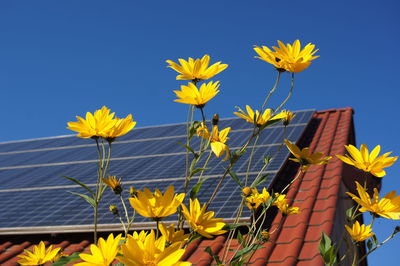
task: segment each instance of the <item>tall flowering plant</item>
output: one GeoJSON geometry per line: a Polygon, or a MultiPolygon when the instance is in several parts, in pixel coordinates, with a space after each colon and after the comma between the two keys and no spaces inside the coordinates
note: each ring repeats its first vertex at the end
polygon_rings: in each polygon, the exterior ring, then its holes
{"type": "MultiPolygon", "coordinates": [[[[133,187],[129,189],[128,206],[122,196],[123,186],[122,179],[108,174],[113,140],[133,129],[135,125],[131,115],[121,119],[104,106],[93,113],[88,112],[85,118],[77,116],[77,122],[68,122],[68,128],[79,133],[77,137],[95,140],[98,152],[98,169],[95,189],[72,177],[65,177],[82,187],[87,193],[73,193],[87,201],[93,207],[94,243],[90,247],[90,251],[67,256],[51,246],[46,249],[43,241],[31,251],[26,250],[19,263],[23,265],[38,265],[49,262],[61,266],[81,259],[77,265],[131,265],[192,265],[183,259],[186,247],[194,240],[202,237],[211,238],[225,234],[227,241],[223,249],[217,255],[209,246],[205,249],[217,265],[246,265],[252,262],[252,256],[270,240],[275,230],[266,223],[269,214],[278,211],[283,216],[295,215],[303,211],[299,207],[293,206],[286,193],[289,188],[302,174],[311,168],[330,163],[332,157],[306,147],[300,147],[286,138],[286,129],[296,115],[283,108],[293,95],[295,74],[302,72],[310,66],[313,60],[319,57],[315,45],[310,43],[302,48],[299,39],[290,44],[278,41],[278,47],[255,46],[256,57],[272,65],[277,74],[276,81],[258,108],[247,105],[242,110],[239,106],[234,114],[248,123],[250,133],[239,148],[230,146],[231,133],[234,129],[220,127],[218,114],[207,117],[206,107],[220,92],[221,82],[209,80],[226,69],[229,65],[219,62],[210,65],[211,56],[205,55],[201,58],[178,59],[178,63],[167,59],[168,67],[179,73],[175,79],[185,81],[175,93],[175,102],[188,104],[186,143],[178,143],[186,150],[185,159],[183,192],[177,193],[172,185],[164,191],[145,188],[138,190],[133,187]],[[261,185],[269,178],[265,170],[284,145],[292,155],[289,159],[299,165],[298,173],[281,191],[272,191],[261,185]],[[115,205],[110,205],[109,211],[119,219],[124,236],[110,234],[107,239],[101,238],[97,241],[97,222],[99,202],[108,186],[121,201],[123,212],[115,205]],[[208,209],[228,177],[234,181],[241,192],[241,202],[236,211],[233,223],[228,224],[208,209]],[[264,155],[262,167],[257,168],[253,161],[260,135],[265,129],[279,123],[283,125],[283,136],[276,152],[264,155]],[[203,189],[204,182],[208,179],[209,163],[212,159],[226,161],[222,172],[205,202],[200,202],[198,195],[203,189]],[[290,86],[287,96],[276,107],[268,106],[270,99],[278,89],[284,74],[289,72],[290,86]],[[136,213],[151,220],[152,230],[132,231],[136,213]],[[234,171],[234,166],[248,153],[246,173],[242,178],[234,171]],[[242,224],[245,207],[251,212],[251,220],[242,224]],[[166,218],[177,213],[177,222],[170,224],[165,223],[166,218]],[[239,245],[232,245],[235,238],[239,245]],[[195,121],[196,113],[200,120],[195,121]],[[129,204],[132,209],[128,211],[129,204]]],[[[398,226],[385,241],[379,242],[372,229],[375,218],[400,219],[400,197],[393,191],[380,198],[377,188],[373,189],[373,195],[368,194],[367,183],[361,184],[356,182],[357,194],[347,193],[358,204],[346,212],[348,223],[344,229],[347,248],[345,254],[340,253],[341,243],[335,243],[326,233],[322,234],[319,250],[326,265],[342,264],[348,256],[356,266],[371,253],[391,239],[400,231],[398,226]],[[371,225],[360,224],[359,217],[365,212],[370,213],[372,218],[371,225]],[[358,248],[361,241],[367,241],[368,252],[359,257],[358,248]]],[[[380,146],[375,147],[370,153],[364,143],[359,150],[352,145],[346,146],[347,155],[336,155],[340,160],[378,178],[382,178],[387,173],[383,169],[392,165],[398,159],[387,153],[379,156],[380,146]]]]}

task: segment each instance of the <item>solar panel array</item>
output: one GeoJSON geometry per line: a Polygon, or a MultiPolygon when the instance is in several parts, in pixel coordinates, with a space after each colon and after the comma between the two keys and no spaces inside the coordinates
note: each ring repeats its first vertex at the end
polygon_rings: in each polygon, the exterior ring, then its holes
{"type": "MultiPolygon", "coordinates": [[[[0,232],[5,233],[11,228],[22,228],[51,227],[55,233],[60,226],[79,226],[92,224],[92,208],[82,199],[67,191],[84,193],[84,190],[62,176],[70,176],[94,187],[97,176],[97,150],[93,140],[77,138],[73,135],[40,139],[0,143],[0,198],[3,206],[0,217],[0,232]]],[[[186,124],[178,124],[138,128],[114,142],[112,156],[108,173],[122,178],[124,186],[123,196],[128,199],[129,185],[141,190],[146,187],[153,191],[156,187],[163,191],[170,185],[174,185],[176,191],[182,192],[185,176],[185,149],[175,142],[186,143],[186,124]]],[[[286,148],[282,148],[281,143],[284,138],[296,142],[301,135],[311,118],[314,110],[296,111],[296,116],[290,125],[284,131],[282,125],[275,125],[263,131],[256,146],[249,177],[250,181],[254,179],[256,173],[264,166],[263,157],[267,155],[276,155],[265,171],[269,174],[269,183],[263,184],[267,187],[289,155],[286,148]]],[[[241,200],[240,189],[231,178],[227,177],[209,210],[215,211],[217,217],[226,218],[234,218],[235,212],[241,200]]],[[[239,118],[221,119],[219,128],[231,127],[228,143],[231,150],[235,150],[245,143],[252,130],[252,125],[239,118]]],[[[208,178],[198,196],[201,203],[207,201],[228,163],[212,156],[204,176],[208,178]]],[[[114,224],[119,222],[107,209],[110,204],[119,205],[118,198],[107,188],[100,206],[99,224],[114,224]]],[[[244,178],[250,152],[248,151],[235,166],[234,170],[240,178],[244,178]]],[[[144,223],[152,220],[137,215],[134,223],[144,223]]],[[[202,166],[206,156],[197,165],[202,166]]],[[[198,181],[195,177],[191,185],[198,181]]],[[[196,145],[197,137],[192,141],[196,145]]]]}

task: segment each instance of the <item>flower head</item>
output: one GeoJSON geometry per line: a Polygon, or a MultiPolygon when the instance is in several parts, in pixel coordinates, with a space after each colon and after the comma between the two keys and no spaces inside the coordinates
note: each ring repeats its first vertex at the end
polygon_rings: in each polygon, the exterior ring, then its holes
{"type": "Polygon", "coordinates": [[[132,116],[130,115],[123,119],[114,118],[115,113],[110,113],[110,109],[105,106],[103,106],[100,110],[96,110],[93,114],[89,112],[86,113],[86,119],[79,116],[75,117],[79,120],[76,122],[68,122],[68,129],[78,132],[78,137],[85,138],[95,138],[102,137],[107,139],[112,140],[117,137],[121,136],[127,133],[132,130],[136,123],[132,121],[132,116]]]}
{"type": "Polygon", "coordinates": [[[54,250],[52,245],[50,246],[46,249],[43,241],[42,241],[37,245],[33,246],[33,250],[31,251],[24,249],[25,254],[17,256],[22,259],[17,261],[19,264],[24,265],[41,265],[47,262],[50,262],[54,260],[54,259],[58,254],[61,248],[54,248],[54,250]]]}
{"type": "Polygon", "coordinates": [[[215,212],[211,211],[206,212],[206,203],[200,209],[200,204],[197,198],[194,200],[190,199],[190,212],[184,204],[182,204],[182,211],[189,225],[192,230],[207,238],[211,238],[215,235],[219,235],[225,233],[226,231],[221,229],[226,225],[221,218],[213,218],[215,212]]]}
{"type": "Polygon", "coordinates": [[[284,216],[292,215],[295,214],[300,213],[299,207],[292,207],[287,203],[287,199],[285,194],[283,194],[275,193],[275,200],[273,203],[273,205],[277,207],[281,212],[284,216]]]}
{"type": "Polygon", "coordinates": [[[262,193],[259,193],[257,189],[255,188],[253,189],[252,190],[250,195],[249,195],[245,198],[246,202],[245,201],[246,206],[250,209],[257,209],[261,204],[265,204],[271,197],[268,191],[264,187],[262,193]]]}
{"type": "Polygon", "coordinates": [[[294,41],[293,45],[289,44],[285,44],[278,40],[279,48],[274,46],[272,50],[265,46],[259,47],[255,46],[254,50],[259,56],[258,58],[262,60],[275,66],[277,70],[281,72],[288,71],[293,73],[297,73],[302,71],[306,69],[311,63],[311,61],[319,57],[314,55],[318,50],[314,50],[315,47],[316,46],[310,43],[306,45],[302,50],[301,45],[299,40],[294,41]]]}
{"type": "Polygon", "coordinates": [[[103,137],[110,141],[112,141],[116,138],[118,137],[126,134],[133,129],[136,124],[137,123],[133,121],[132,116],[131,114],[124,118],[115,118],[115,124],[111,129],[107,131],[103,137]]]}
{"type": "Polygon", "coordinates": [[[156,239],[153,231],[151,231],[150,234],[146,235],[143,240],[141,239],[136,239],[128,234],[127,242],[121,245],[121,255],[117,257],[118,260],[128,266],[150,265],[153,266],[167,266],[178,265],[182,266],[191,265],[191,262],[179,262],[180,258],[182,257],[185,251],[184,249],[181,249],[181,242],[176,242],[166,248],[166,240],[164,236],[159,237],[161,238],[156,239]]]}
{"type": "Polygon", "coordinates": [[[102,178],[103,182],[109,187],[113,190],[114,193],[118,195],[121,194],[123,189],[122,190],[121,179],[122,178],[118,179],[117,180],[116,176],[110,176],[107,178],[102,178]]]}
{"type": "Polygon", "coordinates": [[[290,122],[296,115],[292,112],[287,110],[282,110],[277,116],[277,117],[282,119],[284,127],[285,126],[287,126],[290,122]]]}
{"type": "Polygon", "coordinates": [[[286,144],[286,145],[289,150],[295,157],[296,158],[288,158],[291,160],[297,162],[301,165],[301,170],[306,171],[310,166],[311,165],[318,165],[327,164],[328,162],[332,157],[330,156],[324,157],[324,154],[320,152],[312,153],[310,153],[310,149],[308,147],[301,150],[298,147],[298,146],[286,139],[284,140],[286,144]]]}
{"type": "Polygon", "coordinates": [[[185,234],[184,230],[181,230],[175,231],[175,227],[174,224],[170,224],[168,228],[164,223],[159,223],[159,229],[161,233],[165,238],[167,243],[170,244],[177,242],[182,242],[188,239],[189,235],[190,234],[185,234]]]}
{"type": "Polygon", "coordinates": [[[211,149],[216,156],[219,157],[226,153],[224,160],[227,160],[229,155],[229,147],[225,144],[226,142],[229,138],[227,137],[231,128],[229,127],[219,131],[217,124],[213,126],[211,134],[209,132],[207,126],[206,126],[202,123],[200,127],[197,130],[197,135],[205,139],[210,140],[210,143],[211,149]]]}
{"type": "Polygon", "coordinates": [[[356,242],[360,242],[365,240],[373,236],[375,234],[371,232],[372,230],[371,225],[365,226],[367,225],[362,224],[362,225],[357,221],[356,221],[351,228],[347,225],[345,225],[345,227],[349,234],[356,242]]]}
{"type": "Polygon", "coordinates": [[[238,112],[234,112],[234,114],[244,119],[248,122],[256,125],[257,126],[261,126],[268,122],[268,121],[276,119],[281,119],[281,117],[279,117],[279,114],[274,116],[272,111],[271,109],[267,109],[263,112],[262,116],[258,110],[254,110],[248,105],[246,105],[246,109],[247,113],[240,108],[238,106],[238,112]]]}
{"type": "Polygon", "coordinates": [[[86,254],[82,253],[78,256],[85,262],[78,263],[74,265],[81,266],[98,266],[102,265],[107,266],[111,264],[114,260],[117,254],[119,247],[118,249],[119,242],[121,238],[121,234],[120,234],[114,238],[113,234],[110,234],[106,240],[100,238],[97,245],[91,243],[90,248],[91,254],[86,254]]]}
{"type": "Polygon", "coordinates": [[[133,208],[141,215],[145,217],[150,217],[156,220],[173,214],[177,211],[177,207],[181,204],[185,196],[185,193],[175,194],[173,186],[169,186],[163,195],[159,189],[156,189],[154,193],[145,187],[143,191],[137,191],[137,197],[129,198],[130,203],[133,208]]]}
{"type": "Polygon", "coordinates": [[[174,91],[176,95],[179,99],[173,101],[187,104],[191,104],[199,108],[203,108],[208,101],[212,99],[215,95],[219,93],[219,81],[215,82],[210,81],[209,83],[205,83],[201,84],[200,89],[196,88],[198,87],[192,83],[188,83],[188,85],[182,85],[180,91],[176,90],[174,91]]]}
{"type": "Polygon", "coordinates": [[[378,190],[374,187],[374,193],[372,198],[370,197],[365,188],[361,186],[357,181],[356,184],[357,190],[359,197],[349,192],[345,192],[355,201],[362,206],[358,211],[363,212],[369,211],[374,215],[378,215],[390,219],[396,219],[396,220],[400,219],[400,195],[396,197],[396,191],[392,191],[388,193],[381,199],[379,199],[379,195],[378,190]]]}
{"type": "Polygon", "coordinates": [[[193,58],[189,58],[188,61],[183,59],[179,59],[178,58],[180,65],[170,60],[165,60],[169,64],[168,68],[169,67],[181,74],[177,76],[176,80],[191,80],[195,82],[212,78],[215,75],[226,69],[229,66],[226,64],[221,64],[221,62],[218,62],[210,66],[209,65],[210,59],[209,55],[204,55],[203,58],[194,60],[193,58]]]}
{"type": "Polygon", "coordinates": [[[382,169],[392,165],[398,158],[398,156],[392,157],[387,157],[392,153],[390,152],[386,153],[378,157],[380,150],[380,145],[377,146],[369,153],[367,146],[364,144],[362,144],[359,151],[355,146],[351,145],[344,145],[349,154],[344,156],[340,155],[336,155],[339,159],[346,163],[364,171],[364,172],[368,172],[377,177],[382,177],[386,175],[386,172],[382,169]]]}

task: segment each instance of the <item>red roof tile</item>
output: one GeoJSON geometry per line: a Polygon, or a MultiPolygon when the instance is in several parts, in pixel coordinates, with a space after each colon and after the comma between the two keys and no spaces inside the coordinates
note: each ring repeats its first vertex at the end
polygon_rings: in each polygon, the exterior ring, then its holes
{"type": "MultiPolygon", "coordinates": [[[[290,187],[287,193],[287,198],[293,205],[300,208],[301,213],[285,217],[279,213],[274,217],[270,227],[271,237],[269,241],[264,244],[264,248],[257,250],[250,260],[253,265],[324,265],[318,251],[320,236],[323,231],[329,235],[335,230],[342,231],[345,220],[334,216],[341,205],[339,198],[344,187],[343,182],[351,186],[351,177],[344,177],[352,171],[344,167],[343,163],[334,156],[328,165],[312,166],[308,171],[300,176],[290,187]],[[334,223],[335,219],[339,219],[338,223],[334,223]]],[[[318,151],[327,154],[345,154],[344,144],[354,143],[354,131],[352,121],[352,108],[344,108],[316,112],[300,142],[299,146],[309,146],[312,152],[318,151]]],[[[64,248],[64,253],[70,254],[87,249],[90,243],[87,239],[91,239],[91,234],[66,234],[55,236],[44,235],[30,236],[0,236],[0,265],[16,265],[17,257],[23,250],[37,244],[41,239],[51,241],[55,246],[64,248]],[[28,238],[30,242],[24,241],[28,238]]],[[[223,255],[227,245],[227,236],[219,236],[214,239],[198,239],[191,243],[182,259],[190,261],[197,265],[208,265],[212,264],[212,258],[204,249],[209,245],[215,254],[223,255]]],[[[275,191],[280,191],[296,174],[297,165],[289,161],[279,174],[273,186],[275,191]]],[[[238,245],[237,241],[233,240],[229,247],[235,249],[238,245]]],[[[232,256],[233,252],[228,250],[227,257],[232,256]]]]}

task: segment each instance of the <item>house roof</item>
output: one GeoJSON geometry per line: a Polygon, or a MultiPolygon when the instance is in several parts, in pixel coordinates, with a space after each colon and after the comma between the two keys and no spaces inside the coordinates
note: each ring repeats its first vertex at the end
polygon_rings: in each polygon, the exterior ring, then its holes
{"type": "MultiPolygon", "coordinates": [[[[264,248],[257,250],[251,259],[252,265],[323,265],[318,249],[321,233],[326,233],[335,239],[339,239],[345,223],[344,210],[353,204],[348,198],[344,196],[347,190],[344,179],[349,179],[348,174],[341,161],[333,157],[328,165],[311,166],[306,173],[302,173],[290,187],[287,193],[287,197],[292,204],[300,208],[301,213],[284,217],[278,212],[269,223],[270,240],[264,244],[264,248]]],[[[327,154],[345,154],[344,144],[354,144],[354,131],[352,118],[353,110],[349,108],[316,111],[312,119],[298,144],[300,146],[309,146],[312,152],[318,151],[327,154]]],[[[28,249],[41,240],[45,240],[47,244],[53,244],[64,249],[64,253],[70,254],[83,251],[88,249],[92,235],[88,233],[79,234],[37,235],[0,236],[0,265],[16,265],[17,257],[24,249],[28,249]]],[[[227,236],[223,235],[212,239],[197,239],[189,245],[182,259],[190,261],[197,265],[211,265],[212,257],[204,251],[205,247],[210,246],[214,254],[233,256],[229,250],[238,245],[237,240],[228,245],[227,236]],[[225,255],[224,250],[228,250],[225,255]]],[[[279,173],[273,186],[274,191],[279,191],[300,171],[295,163],[288,161],[279,173]]]]}

